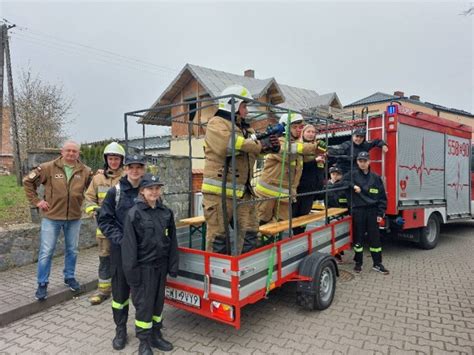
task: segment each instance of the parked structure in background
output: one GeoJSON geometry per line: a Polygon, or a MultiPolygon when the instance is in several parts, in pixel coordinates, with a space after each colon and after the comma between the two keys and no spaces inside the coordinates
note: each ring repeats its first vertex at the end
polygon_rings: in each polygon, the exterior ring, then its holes
{"type": "MultiPolygon", "coordinates": [[[[208,103],[195,102],[195,100],[219,96],[223,89],[231,85],[236,84],[246,87],[257,101],[268,104],[277,105],[285,108],[290,107],[294,110],[316,110],[321,115],[327,116],[341,113],[344,110],[336,92],[320,95],[316,91],[289,86],[278,83],[275,78],[256,79],[254,70],[246,70],[243,75],[239,75],[193,65],[187,63],[179,74],[168,87],[152,105],[151,109],[164,105],[190,102],[188,106],[183,105],[148,113],[141,122],[158,125],[171,126],[171,134],[170,155],[187,155],[188,149],[188,124],[190,120],[195,122],[191,133],[193,137],[192,144],[193,152],[193,168],[203,168],[203,156],[204,130],[203,124],[216,113],[218,107],[208,103]],[[171,115],[175,117],[182,114],[182,118],[171,123],[169,119],[171,115]],[[186,112],[196,110],[189,113],[186,112]]],[[[268,119],[253,123],[252,127],[257,130],[261,130],[270,124],[275,123],[279,117],[275,109],[260,107],[249,111],[266,111],[268,119]]]]}
{"type": "Polygon", "coordinates": [[[8,107],[3,106],[3,122],[1,126],[1,132],[0,132],[2,139],[1,138],[0,157],[0,174],[8,174],[13,172],[14,161],[13,152],[12,140],[11,139],[10,120],[9,115],[10,115],[8,107]]]}
{"type": "Polygon", "coordinates": [[[405,96],[405,93],[401,91],[395,91],[393,95],[380,92],[377,92],[369,96],[344,106],[345,109],[354,111],[355,115],[363,115],[368,113],[370,115],[383,113],[390,102],[398,103],[405,107],[416,111],[425,113],[454,121],[463,124],[471,126],[474,130],[474,115],[466,111],[447,107],[437,104],[421,101],[420,96],[416,95],[405,96]]]}

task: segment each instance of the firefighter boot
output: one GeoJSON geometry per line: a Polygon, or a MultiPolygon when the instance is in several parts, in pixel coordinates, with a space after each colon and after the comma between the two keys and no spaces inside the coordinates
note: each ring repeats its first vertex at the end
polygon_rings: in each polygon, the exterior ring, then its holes
{"type": "Polygon", "coordinates": [[[219,235],[217,235],[213,243],[213,252],[215,253],[224,254],[228,254],[227,245],[226,239],[225,236],[219,235]]]}
{"type": "Polygon", "coordinates": [[[173,345],[169,342],[163,338],[161,331],[159,327],[154,327],[153,330],[151,338],[151,346],[158,349],[162,351],[169,351],[173,350],[173,345]]]}
{"type": "Polygon", "coordinates": [[[117,326],[116,330],[116,334],[113,340],[112,345],[115,350],[120,350],[124,349],[127,342],[127,333],[126,326],[117,326]]]}
{"type": "Polygon", "coordinates": [[[244,241],[242,250],[242,254],[246,253],[257,248],[257,232],[253,231],[247,231],[244,238],[244,241]]]}
{"type": "Polygon", "coordinates": [[[138,354],[141,355],[153,355],[153,352],[151,348],[150,343],[148,339],[140,339],[139,347],[138,350],[138,354]]]}
{"type": "Polygon", "coordinates": [[[98,288],[97,292],[92,295],[89,299],[91,305],[98,305],[110,297],[111,293],[111,283],[110,260],[110,255],[105,257],[99,257],[99,277],[98,288]]]}

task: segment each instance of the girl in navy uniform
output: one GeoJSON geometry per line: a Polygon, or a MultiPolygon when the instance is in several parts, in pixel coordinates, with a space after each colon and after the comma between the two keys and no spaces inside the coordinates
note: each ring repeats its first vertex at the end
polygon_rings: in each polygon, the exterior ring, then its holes
{"type": "Polygon", "coordinates": [[[161,202],[161,188],[163,184],[156,175],[146,174],[139,185],[140,192],[135,204],[127,214],[124,225],[124,236],[121,244],[123,267],[126,279],[131,288],[132,301],[136,309],[135,325],[136,335],[140,341],[139,354],[153,354],[151,347],[157,348],[162,351],[169,351],[173,349],[172,344],[164,339],[161,332],[162,324],[162,312],[164,303],[166,278],[168,274],[172,277],[177,277],[178,269],[178,249],[175,224],[173,212],[161,202]]]}

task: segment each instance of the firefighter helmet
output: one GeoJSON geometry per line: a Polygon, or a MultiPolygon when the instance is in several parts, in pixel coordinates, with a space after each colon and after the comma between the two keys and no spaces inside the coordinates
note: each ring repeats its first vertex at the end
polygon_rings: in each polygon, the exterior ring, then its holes
{"type": "Polygon", "coordinates": [[[292,113],[286,114],[286,113],[282,115],[279,121],[280,124],[287,125],[287,124],[289,120],[290,125],[294,123],[300,123],[304,121],[303,116],[300,114],[296,113],[292,113]]]}
{"type": "Polygon", "coordinates": [[[114,155],[121,156],[122,158],[122,164],[125,156],[125,152],[124,148],[118,143],[116,142],[112,142],[106,146],[103,153],[105,165],[108,166],[107,161],[107,155],[114,155]]]}
{"type": "MultiPolygon", "coordinates": [[[[223,90],[220,96],[236,95],[247,98],[249,100],[244,100],[240,98],[236,97],[234,98],[235,106],[235,113],[237,113],[242,102],[250,102],[253,98],[248,89],[240,85],[232,85],[223,90]]],[[[220,99],[219,100],[219,109],[224,111],[231,112],[232,108],[232,97],[225,97],[220,99]]]]}

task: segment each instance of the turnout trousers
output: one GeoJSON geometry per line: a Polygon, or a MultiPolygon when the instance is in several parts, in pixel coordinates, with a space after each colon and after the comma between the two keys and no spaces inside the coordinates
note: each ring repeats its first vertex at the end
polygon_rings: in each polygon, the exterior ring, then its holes
{"type": "MultiPolygon", "coordinates": [[[[230,250],[226,250],[226,241],[224,221],[224,212],[221,195],[203,193],[203,202],[204,216],[207,224],[206,239],[206,251],[226,254],[230,254],[230,250]]],[[[237,206],[238,232],[238,243],[237,248],[238,254],[252,250],[256,247],[257,240],[258,226],[256,208],[254,203],[247,203],[237,206]]],[[[227,218],[230,224],[233,216],[232,201],[231,197],[226,199],[226,210],[227,218]]],[[[238,202],[251,200],[253,196],[249,193],[245,193],[242,199],[239,199],[238,202]]]]}
{"type": "Polygon", "coordinates": [[[161,266],[140,266],[140,284],[136,286],[131,286],[131,290],[132,302],[136,309],[135,321],[136,337],[142,340],[150,339],[154,330],[160,330],[162,326],[162,313],[164,305],[165,295],[165,287],[167,271],[167,265],[161,266]]]}
{"type": "Polygon", "coordinates": [[[368,238],[368,242],[374,266],[382,263],[382,249],[380,237],[379,228],[377,221],[377,208],[373,207],[358,207],[352,209],[353,229],[354,240],[353,241],[353,248],[355,253],[354,260],[357,264],[363,264],[363,246],[366,235],[368,238]]]}
{"type": "Polygon", "coordinates": [[[123,271],[122,262],[121,250],[120,246],[114,245],[112,243],[110,251],[111,264],[112,284],[112,302],[113,318],[117,328],[126,328],[128,317],[129,304],[130,288],[127,282],[123,271]]]}

